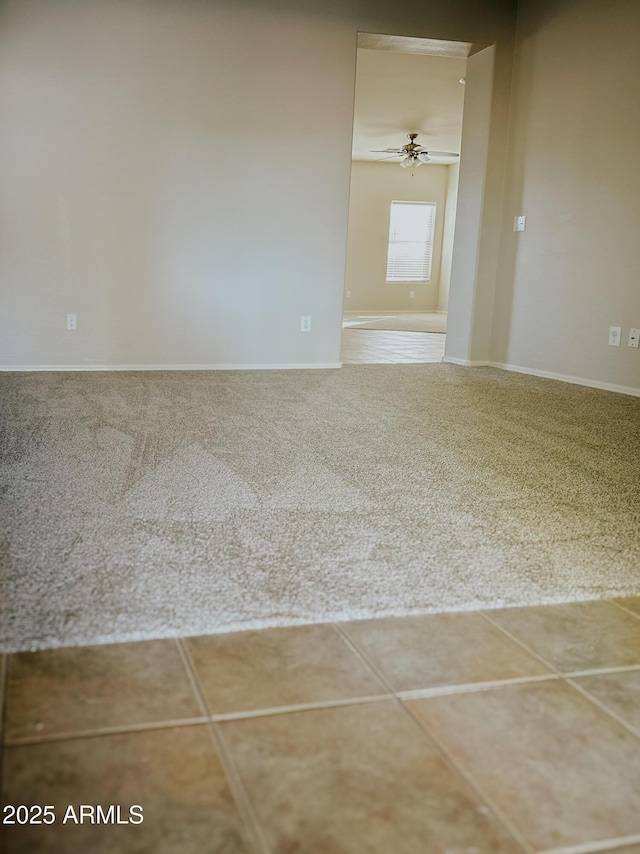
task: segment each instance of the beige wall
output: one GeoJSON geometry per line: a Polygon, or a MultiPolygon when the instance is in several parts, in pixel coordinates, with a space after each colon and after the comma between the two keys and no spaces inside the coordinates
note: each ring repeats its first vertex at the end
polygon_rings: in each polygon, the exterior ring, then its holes
{"type": "Polygon", "coordinates": [[[437,309],[440,277],[442,240],[445,211],[448,167],[443,165],[423,166],[416,169],[413,176],[397,164],[354,161],[352,165],[345,285],[345,309],[361,311],[423,311],[437,309]],[[392,200],[436,202],[436,221],[431,281],[427,283],[387,283],[386,275],[390,206],[392,200]],[[410,291],[414,291],[414,299],[410,298],[410,291]]]}
{"type": "Polygon", "coordinates": [[[495,124],[488,120],[500,105],[508,112],[509,102],[508,93],[502,91],[498,102],[492,82],[497,55],[492,46],[470,57],[467,64],[459,182],[449,296],[445,360],[465,364],[486,364],[489,354],[495,283],[502,219],[503,195],[495,191],[504,172],[503,162],[506,151],[506,140],[497,133],[495,124]],[[480,220],[482,228],[476,227],[480,220]]]}
{"type": "Polygon", "coordinates": [[[519,15],[508,182],[494,323],[492,358],[495,362],[584,379],[590,382],[640,389],[640,351],[625,346],[630,326],[640,327],[640,169],[638,159],[640,132],[640,48],[640,3],[623,0],[521,0],[519,15]],[[609,325],[623,326],[623,347],[608,347],[609,325]],[[517,235],[511,231],[514,215],[527,215],[527,231],[517,235]]]}
{"type": "MultiPolygon", "coordinates": [[[[322,0],[209,0],[91,0],[3,0],[0,11],[0,366],[335,364],[339,363],[357,31],[380,32],[498,44],[493,114],[496,160],[501,163],[500,140],[507,137],[504,97],[510,86],[514,9],[512,0],[426,0],[402,4],[365,0],[328,4],[322,0]],[[312,334],[299,333],[301,314],[313,316],[312,334]],[[78,331],[65,332],[66,313],[77,312],[78,331]]],[[[487,193],[500,200],[503,174],[494,175],[487,193]]],[[[484,211],[483,230],[490,232],[497,222],[495,209],[484,211]]]]}
{"type": "Polygon", "coordinates": [[[451,276],[452,257],[454,240],[460,167],[459,163],[447,166],[447,178],[446,201],[443,230],[442,255],[437,305],[437,311],[447,311],[448,307],[451,276]]]}

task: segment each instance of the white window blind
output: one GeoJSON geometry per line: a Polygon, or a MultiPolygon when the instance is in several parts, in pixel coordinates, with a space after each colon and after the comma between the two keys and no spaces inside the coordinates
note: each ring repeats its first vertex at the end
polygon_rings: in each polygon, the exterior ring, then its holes
{"type": "Polygon", "coordinates": [[[391,201],[389,238],[386,282],[429,282],[431,278],[431,268],[433,251],[436,205],[431,202],[417,202],[391,201]]]}

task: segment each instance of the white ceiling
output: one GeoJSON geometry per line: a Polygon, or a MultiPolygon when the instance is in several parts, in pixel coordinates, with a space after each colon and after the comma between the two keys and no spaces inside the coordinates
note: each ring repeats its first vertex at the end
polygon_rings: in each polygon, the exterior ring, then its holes
{"type": "MultiPolygon", "coordinates": [[[[419,132],[417,143],[432,149],[459,153],[461,139],[464,87],[459,81],[466,73],[466,59],[395,52],[390,50],[358,49],[357,59],[353,146],[353,160],[376,160],[386,155],[372,152],[373,149],[400,148],[409,141],[406,136],[408,132],[419,132]]],[[[438,158],[436,162],[445,163],[457,162],[457,158],[450,159],[438,158]]]]}

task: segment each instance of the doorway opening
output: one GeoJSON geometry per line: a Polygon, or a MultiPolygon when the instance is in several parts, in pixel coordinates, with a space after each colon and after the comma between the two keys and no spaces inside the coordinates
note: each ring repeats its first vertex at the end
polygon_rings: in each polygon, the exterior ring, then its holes
{"type": "Polygon", "coordinates": [[[479,47],[467,43],[363,34],[358,36],[353,132],[350,200],[343,312],[342,363],[398,363],[443,361],[445,346],[457,202],[467,59],[479,47]]]}

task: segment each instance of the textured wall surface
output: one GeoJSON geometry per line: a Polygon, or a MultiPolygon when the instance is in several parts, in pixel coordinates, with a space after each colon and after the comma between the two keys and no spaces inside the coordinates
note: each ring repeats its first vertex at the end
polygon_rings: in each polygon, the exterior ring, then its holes
{"type": "Polygon", "coordinates": [[[638,140],[640,136],[640,102],[636,85],[640,75],[640,4],[623,0],[601,3],[591,0],[524,0],[519,5],[507,195],[503,225],[501,263],[495,306],[492,358],[496,361],[640,390],[640,351],[626,347],[629,327],[640,328],[640,242],[637,235],[640,218],[640,168],[638,164],[638,140]],[[623,347],[608,347],[610,325],[623,327],[623,347]],[[511,232],[514,215],[527,215],[527,230],[519,235],[511,232]]]}
{"type": "MultiPolygon", "coordinates": [[[[506,103],[510,82],[515,2],[435,0],[397,4],[373,0],[333,3],[317,0],[271,0],[228,2],[101,0],[83,4],[70,0],[8,0],[0,5],[0,317],[0,365],[195,365],[337,364],[339,360],[348,203],[357,31],[498,44],[494,122],[496,138],[506,143],[506,103]],[[300,335],[300,315],[312,315],[313,333],[300,335]],[[78,331],[66,332],[66,313],[77,312],[78,331]]],[[[502,175],[495,181],[490,219],[499,213],[502,175]]]]}
{"type": "Polygon", "coordinates": [[[345,300],[345,310],[392,310],[415,311],[436,310],[438,302],[448,171],[448,166],[425,166],[418,168],[413,176],[396,163],[388,164],[355,161],[352,165],[345,286],[351,293],[350,298],[345,300]],[[387,283],[386,278],[387,251],[389,236],[390,205],[393,200],[436,202],[436,218],[431,281],[427,283],[387,283]],[[410,291],[415,293],[414,299],[409,298],[410,291]]]}

